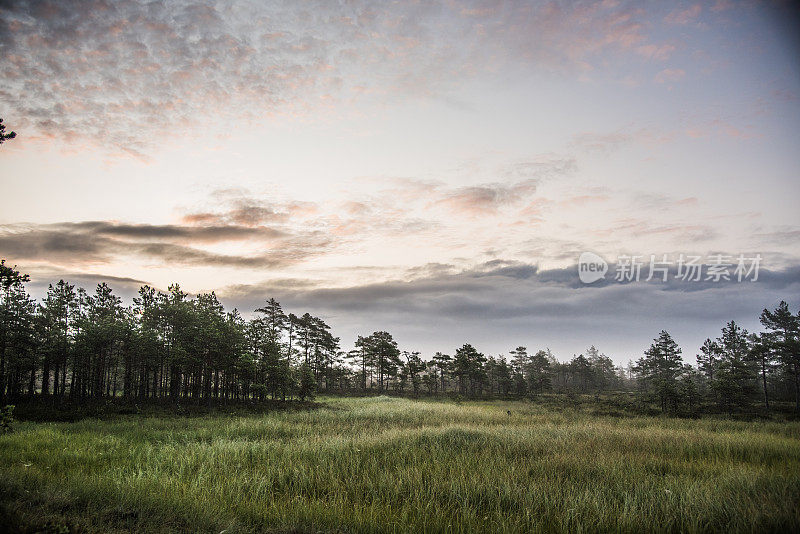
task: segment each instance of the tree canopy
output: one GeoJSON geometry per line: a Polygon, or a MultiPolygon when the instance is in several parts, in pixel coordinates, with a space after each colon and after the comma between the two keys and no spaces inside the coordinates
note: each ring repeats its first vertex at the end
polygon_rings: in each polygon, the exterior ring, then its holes
{"type": "Polygon", "coordinates": [[[693,410],[703,401],[729,413],[749,409],[760,394],[768,410],[772,399],[792,398],[800,411],[800,315],[793,314],[785,302],[760,314],[764,332],[750,334],[733,321],[724,326],[719,337],[707,339],[698,352],[696,369],[683,361],[681,349],[669,333],[663,330],[635,363],[624,369],[594,346],[562,363],[547,349],[533,351],[518,345],[506,355],[488,355],[466,342],[449,355],[439,351],[427,358],[419,351],[401,349],[391,333],[382,329],[356,339],[351,350],[342,351],[341,342],[323,317],[286,312],[278,301],[270,297],[246,319],[235,309],[227,311],[214,292],[189,295],[175,283],[162,292],[145,284],[128,306],[106,283],[100,283],[90,292],[62,280],[50,285],[39,303],[25,289],[30,278],[2,260],[0,264],[0,397],[65,396],[78,400],[104,398],[192,400],[199,403],[232,400],[255,402],[312,398],[316,392],[351,391],[406,394],[457,394],[470,397],[510,397],[535,399],[547,393],[596,394],[609,391],[638,390],[644,400],[652,399],[662,411],[693,410]]]}

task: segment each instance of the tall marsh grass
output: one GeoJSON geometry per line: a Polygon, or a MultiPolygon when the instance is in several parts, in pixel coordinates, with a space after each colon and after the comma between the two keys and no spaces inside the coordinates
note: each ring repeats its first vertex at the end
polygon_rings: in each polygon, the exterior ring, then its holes
{"type": "Polygon", "coordinates": [[[71,529],[75,531],[200,532],[469,532],[720,531],[724,532],[800,531],[800,423],[605,417],[517,402],[447,402],[381,398],[323,398],[324,407],[314,411],[285,411],[259,415],[215,415],[201,418],[125,416],[110,420],[89,419],[74,423],[18,423],[16,433],[0,436],[0,499],[8,528],[71,529]]]}

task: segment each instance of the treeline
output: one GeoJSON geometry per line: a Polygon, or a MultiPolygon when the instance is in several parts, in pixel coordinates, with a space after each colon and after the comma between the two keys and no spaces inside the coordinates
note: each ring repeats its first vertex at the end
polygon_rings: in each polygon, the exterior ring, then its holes
{"type": "Polygon", "coordinates": [[[532,398],[544,393],[599,393],[611,391],[636,391],[666,412],[688,410],[710,403],[730,412],[741,410],[760,399],[768,409],[773,401],[793,399],[800,411],[800,315],[792,314],[785,302],[760,316],[765,332],[750,334],[731,321],[718,338],[705,341],[695,367],[683,362],[681,351],[669,334],[663,331],[641,359],[623,369],[594,347],[566,362],[559,362],[549,350],[530,351],[520,345],[507,355],[486,356],[467,343],[450,354],[437,353],[426,359],[417,351],[401,351],[390,333],[382,331],[357,338],[353,349],[345,352],[323,319],[307,314],[286,313],[275,299],[270,299],[247,321],[236,310],[226,311],[213,292],[191,297],[174,284],[164,293],[144,285],[128,307],[102,282],[91,294],[62,280],[50,287],[40,303],[31,298],[24,285],[30,278],[0,260],[0,268],[0,395],[4,400],[25,397],[67,397],[78,400],[107,398],[192,400],[199,403],[216,399],[252,401],[306,399],[319,390],[330,392],[387,392],[416,395],[456,394],[474,398],[499,397],[532,398]]]}
{"type": "Polygon", "coordinates": [[[765,331],[758,333],[749,333],[733,321],[724,326],[719,337],[705,340],[696,359],[697,367],[683,363],[680,349],[668,332],[662,331],[642,357],[631,368],[641,391],[657,401],[663,412],[696,411],[701,403],[711,401],[729,414],[749,408],[759,399],[767,411],[775,400],[794,400],[795,411],[800,412],[800,314],[792,314],[786,302],[782,301],[774,310],[764,309],[759,319],[765,331]]]}
{"type": "Polygon", "coordinates": [[[330,384],[341,370],[333,368],[339,351],[339,340],[331,335],[329,326],[320,319],[307,314],[301,316],[285,315],[276,301],[270,299],[254,319],[246,322],[236,310],[227,313],[213,292],[191,298],[175,284],[165,294],[147,286],[140,289],[131,306],[125,306],[106,283],[99,284],[92,295],[63,281],[49,287],[46,295],[39,304],[31,298],[24,285],[30,278],[0,261],[0,396],[10,399],[36,395],[68,396],[73,399],[94,399],[107,397],[189,399],[304,399],[312,395],[318,380],[330,384]]]}

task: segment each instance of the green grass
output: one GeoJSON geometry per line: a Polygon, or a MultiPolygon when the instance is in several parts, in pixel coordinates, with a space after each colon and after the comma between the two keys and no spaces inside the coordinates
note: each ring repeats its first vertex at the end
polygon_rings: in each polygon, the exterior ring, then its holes
{"type": "Polygon", "coordinates": [[[197,417],[125,415],[107,420],[89,419],[73,423],[18,423],[16,433],[0,436],[0,499],[6,524],[18,530],[82,531],[293,532],[382,532],[679,531],[800,531],[800,423],[601,416],[521,402],[447,402],[378,398],[325,398],[319,410],[197,417]]]}

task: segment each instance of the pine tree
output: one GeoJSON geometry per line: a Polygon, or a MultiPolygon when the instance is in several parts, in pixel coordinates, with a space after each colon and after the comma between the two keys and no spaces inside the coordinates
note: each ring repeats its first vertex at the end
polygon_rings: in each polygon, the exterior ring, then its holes
{"type": "Polygon", "coordinates": [[[720,356],[711,386],[716,394],[721,405],[731,414],[736,409],[744,408],[749,404],[753,391],[754,372],[751,364],[748,360],[748,355],[750,350],[747,338],[748,332],[737,325],[734,321],[730,321],[722,330],[722,335],[715,341],[720,349],[720,356]]]}
{"type": "Polygon", "coordinates": [[[532,397],[550,390],[552,386],[550,372],[551,374],[550,362],[544,350],[539,350],[529,358],[526,368],[525,376],[528,395],[532,397]]]}
{"type": "Polygon", "coordinates": [[[592,367],[588,359],[582,354],[573,357],[569,364],[569,370],[573,377],[573,382],[578,385],[578,391],[585,392],[591,388],[594,381],[594,375],[592,367]]]}
{"type": "Polygon", "coordinates": [[[390,378],[395,375],[400,365],[400,351],[398,348],[397,343],[393,338],[390,333],[384,331],[375,332],[365,341],[370,354],[370,359],[374,364],[378,377],[379,391],[384,391],[387,383],[390,378]]]}
{"type": "Polygon", "coordinates": [[[770,406],[768,378],[775,369],[776,359],[776,353],[771,343],[770,335],[765,334],[752,334],[749,339],[750,349],[748,356],[748,360],[752,361],[756,366],[761,378],[763,396],[765,408],[769,410],[770,406]]]}
{"type": "Polygon", "coordinates": [[[256,338],[257,346],[257,368],[259,372],[259,380],[266,386],[266,390],[275,398],[280,393],[285,399],[286,395],[288,377],[285,371],[286,367],[283,361],[282,337],[286,326],[287,318],[276,299],[272,298],[267,301],[265,306],[258,308],[255,312],[264,315],[252,321],[257,332],[252,336],[256,338]]]}
{"type": "Polygon", "coordinates": [[[452,356],[440,352],[436,352],[432,359],[432,364],[438,373],[441,386],[442,393],[446,393],[446,376],[450,371],[452,363],[452,356]]]}
{"type": "Polygon", "coordinates": [[[677,404],[678,394],[678,380],[684,368],[681,356],[681,350],[668,332],[662,331],[650,347],[637,362],[634,369],[647,391],[653,394],[659,400],[661,411],[665,412],[677,404]]]}
{"type": "Polygon", "coordinates": [[[312,368],[309,364],[303,363],[300,368],[300,379],[299,383],[298,396],[301,401],[309,400],[313,400],[316,390],[317,385],[312,368]]]}
{"type": "Polygon", "coordinates": [[[405,368],[408,376],[411,382],[414,397],[419,396],[419,392],[421,380],[420,374],[426,367],[420,356],[420,353],[416,351],[410,353],[404,350],[403,355],[406,360],[405,368]]]}
{"type": "Polygon", "coordinates": [[[772,311],[764,309],[760,317],[761,324],[768,330],[766,334],[771,349],[787,373],[793,378],[795,393],[795,409],[800,413],[800,311],[796,317],[789,311],[788,304],[782,300],[776,309],[772,311]]]}
{"type": "Polygon", "coordinates": [[[706,339],[701,347],[700,352],[696,357],[698,368],[703,374],[705,378],[709,383],[713,382],[715,373],[721,354],[721,349],[718,344],[710,339],[706,339]]]}

